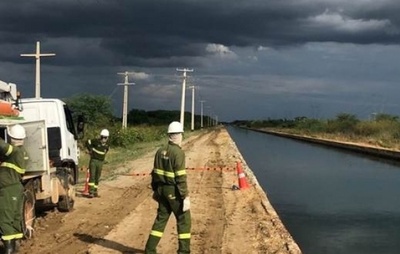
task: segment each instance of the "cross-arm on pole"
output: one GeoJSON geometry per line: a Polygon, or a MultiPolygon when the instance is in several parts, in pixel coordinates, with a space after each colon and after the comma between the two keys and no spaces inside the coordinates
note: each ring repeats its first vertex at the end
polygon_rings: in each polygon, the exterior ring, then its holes
{"type": "Polygon", "coordinates": [[[41,42],[37,41],[36,46],[36,53],[32,54],[22,54],[19,56],[26,57],[35,57],[36,59],[36,69],[35,88],[35,98],[37,99],[41,97],[40,85],[40,57],[55,56],[55,53],[40,53],[40,43],[41,42]]]}

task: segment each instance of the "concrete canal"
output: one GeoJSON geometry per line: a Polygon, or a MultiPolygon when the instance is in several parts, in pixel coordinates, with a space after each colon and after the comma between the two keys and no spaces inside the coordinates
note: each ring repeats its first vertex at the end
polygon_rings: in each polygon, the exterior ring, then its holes
{"type": "Polygon", "coordinates": [[[268,198],[279,215],[286,227],[302,250],[304,254],[331,254],[346,253],[353,254],[400,253],[400,166],[392,161],[382,160],[340,150],[252,131],[228,126],[227,128],[232,138],[268,196],[268,198]]]}

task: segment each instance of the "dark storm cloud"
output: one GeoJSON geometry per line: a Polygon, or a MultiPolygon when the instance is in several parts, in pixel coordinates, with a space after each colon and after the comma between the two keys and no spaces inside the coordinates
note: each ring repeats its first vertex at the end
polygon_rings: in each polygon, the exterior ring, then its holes
{"type": "MultiPolygon", "coordinates": [[[[378,104],[385,99],[391,99],[391,104],[398,101],[389,95],[396,94],[399,75],[397,70],[398,62],[400,30],[400,2],[396,0],[236,0],[58,0],[2,0],[0,4],[0,80],[17,83],[26,98],[34,92],[35,67],[33,58],[19,57],[23,53],[34,53],[36,41],[40,41],[42,53],[56,53],[56,57],[47,57],[42,60],[42,91],[44,97],[65,97],[85,92],[106,95],[113,99],[118,109],[121,109],[122,88],[118,85],[124,78],[116,73],[128,71],[144,73],[148,76],[140,81],[131,76],[129,80],[136,83],[129,95],[134,108],[156,109],[163,108],[176,109],[180,107],[182,73],[175,71],[179,67],[195,69],[188,83],[200,86],[197,99],[205,99],[216,115],[221,113],[228,119],[275,115],[310,115],[310,108],[316,116],[316,107],[322,116],[326,112],[334,114],[340,109],[358,108],[355,98],[364,98],[376,93],[378,104]],[[237,108],[238,102],[245,102],[245,106],[237,108]],[[353,105],[346,105],[351,97],[353,105]],[[261,113],[253,108],[262,108],[261,113]]],[[[368,111],[377,112],[375,105],[369,105],[368,111]]]]}
{"type": "MultiPolygon", "coordinates": [[[[339,1],[293,0],[285,1],[269,0],[227,1],[205,0],[201,1],[179,0],[160,1],[152,0],[121,1],[89,0],[66,0],[57,2],[48,0],[24,1],[7,0],[0,3],[0,44],[31,45],[32,40],[57,39],[57,52],[70,51],[74,40],[83,40],[92,45],[88,51],[82,51],[81,57],[70,55],[60,59],[59,64],[129,65],[162,66],[171,62],[164,60],[174,58],[173,64],[187,63],[192,58],[210,54],[205,49],[208,43],[220,44],[230,47],[276,47],[296,45],[308,42],[346,42],[360,44],[369,44],[373,43],[394,44],[399,42],[399,18],[400,4],[396,1],[339,1]]],[[[6,51],[0,54],[3,60],[11,58],[6,51]]],[[[197,61],[190,64],[197,65],[202,63],[197,61]]]]}

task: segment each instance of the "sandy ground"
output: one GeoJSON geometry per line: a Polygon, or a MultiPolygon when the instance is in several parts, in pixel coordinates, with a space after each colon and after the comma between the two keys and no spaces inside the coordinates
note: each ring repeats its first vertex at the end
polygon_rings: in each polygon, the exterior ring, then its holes
{"type": "MultiPolygon", "coordinates": [[[[183,147],[186,153],[186,162],[191,200],[192,224],[192,253],[238,253],[302,253],[283,225],[251,171],[247,166],[225,128],[220,127],[213,130],[203,131],[184,140],[183,147]],[[251,188],[240,190],[233,190],[231,185],[238,185],[238,178],[236,170],[237,161],[241,161],[242,166],[247,175],[246,180],[251,188]]],[[[129,169],[130,174],[123,174],[100,183],[100,198],[90,199],[77,195],[74,210],[69,213],[60,213],[54,210],[41,214],[36,223],[34,237],[23,242],[19,253],[56,253],[60,254],[83,253],[144,253],[144,246],[156,214],[157,204],[151,197],[152,193],[149,185],[155,147],[154,151],[115,170],[119,172],[125,172],[129,169]]],[[[163,237],[158,247],[158,251],[163,254],[176,253],[177,245],[176,221],[172,214],[163,237]]]]}

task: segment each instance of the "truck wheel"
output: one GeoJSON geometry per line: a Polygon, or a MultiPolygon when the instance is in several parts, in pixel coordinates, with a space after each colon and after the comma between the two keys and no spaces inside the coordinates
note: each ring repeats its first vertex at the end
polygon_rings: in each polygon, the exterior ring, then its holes
{"type": "Polygon", "coordinates": [[[61,195],[58,204],[57,209],[61,212],[68,212],[72,210],[74,205],[75,193],[74,179],[72,175],[70,174],[65,174],[65,175],[61,177],[60,181],[65,190],[66,194],[67,195],[61,195]]]}
{"type": "Polygon", "coordinates": [[[23,209],[22,230],[25,238],[31,238],[33,234],[33,229],[36,217],[35,206],[35,196],[32,190],[26,188],[23,194],[23,209]]]}

